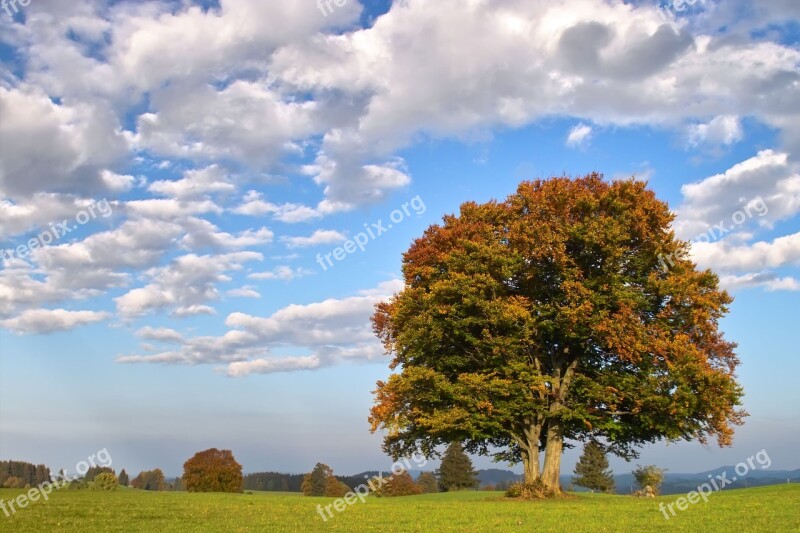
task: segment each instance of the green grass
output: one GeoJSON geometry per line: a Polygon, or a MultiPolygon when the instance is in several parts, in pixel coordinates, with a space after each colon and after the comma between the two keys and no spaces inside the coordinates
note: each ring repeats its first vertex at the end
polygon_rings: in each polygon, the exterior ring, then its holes
{"type": "MultiPolygon", "coordinates": [[[[240,531],[296,532],[304,531],[422,531],[497,532],[564,531],[587,532],[654,531],[715,531],[740,533],[754,531],[800,531],[800,484],[725,491],[712,494],[706,504],[701,501],[666,521],[659,508],[659,502],[672,503],[678,496],[649,499],[593,494],[582,494],[557,500],[524,502],[510,500],[495,492],[461,492],[398,498],[368,498],[366,503],[357,502],[324,523],[317,513],[316,506],[331,503],[331,498],[312,498],[290,493],[222,494],[156,493],[125,489],[109,493],[61,490],[51,494],[49,501],[32,503],[7,518],[0,510],[0,531],[26,532],[55,531],[107,532],[118,531],[200,532],[215,531],[235,532],[240,531]]],[[[21,494],[20,490],[0,489],[0,498],[7,501],[21,494]]]]}

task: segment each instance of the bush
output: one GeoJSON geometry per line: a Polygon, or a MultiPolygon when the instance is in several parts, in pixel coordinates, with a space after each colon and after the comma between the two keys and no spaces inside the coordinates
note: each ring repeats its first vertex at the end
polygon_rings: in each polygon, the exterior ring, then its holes
{"type": "Polygon", "coordinates": [[[640,489],[644,490],[648,487],[650,487],[652,492],[656,494],[660,493],[660,489],[664,479],[664,473],[667,471],[652,465],[646,466],[638,466],[632,473],[640,489]]]}
{"type": "Polygon", "coordinates": [[[382,497],[392,497],[416,495],[421,494],[423,489],[415,483],[408,472],[402,472],[401,474],[393,475],[387,482],[376,491],[376,495],[382,497]]]}
{"type": "Polygon", "coordinates": [[[113,473],[107,472],[102,472],[104,473],[97,474],[94,479],[94,490],[107,491],[111,491],[116,490],[119,484],[118,479],[113,473]]]}
{"type": "Polygon", "coordinates": [[[25,484],[23,480],[13,476],[6,479],[3,485],[4,488],[23,488],[25,484]]]}
{"type": "Polygon", "coordinates": [[[546,486],[541,480],[538,479],[531,483],[519,482],[512,483],[506,492],[507,497],[517,498],[526,500],[535,499],[543,499],[553,495],[548,492],[546,486]]]}

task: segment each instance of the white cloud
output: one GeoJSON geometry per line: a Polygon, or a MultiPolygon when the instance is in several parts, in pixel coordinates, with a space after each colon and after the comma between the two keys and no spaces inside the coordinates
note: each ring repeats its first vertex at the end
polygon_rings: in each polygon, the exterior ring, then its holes
{"type": "Polygon", "coordinates": [[[571,129],[567,137],[566,145],[570,147],[578,147],[583,146],[588,143],[591,138],[593,132],[592,127],[585,124],[578,124],[571,129]]]}
{"type": "Polygon", "coordinates": [[[373,334],[369,318],[373,314],[375,304],[389,297],[402,288],[402,280],[392,280],[348,298],[327,300],[305,305],[291,305],[279,310],[267,317],[258,317],[241,313],[231,313],[225,323],[232,329],[220,337],[199,337],[187,339],[179,349],[155,354],[122,356],[116,360],[122,363],[200,364],[219,363],[229,364],[227,371],[231,376],[320,368],[347,361],[370,360],[384,357],[382,346],[373,334]],[[272,350],[287,347],[312,354],[298,357],[271,357],[272,350]]]}
{"type": "Polygon", "coordinates": [[[216,287],[219,283],[231,281],[225,272],[241,270],[244,263],[263,259],[262,254],[251,252],[238,252],[213,256],[199,256],[192,254],[181,256],[173,260],[169,265],[149,270],[145,275],[152,280],[148,285],[134,289],[115,299],[118,311],[123,317],[130,318],[143,315],[162,309],[173,309],[174,316],[181,317],[203,314],[212,314],[216,311],[205,303],[219,299],[219,293],[216,287]]]}
{"type": "Polygon", "coordinates": [[[743,136],[743,130],[738,117],[729,115],[722,115],[716,117],[709,122],[691,125],[688,128],[688,142],[690,146],[696,147],[703,144],[715,146],[724,145],[731,145],[741,140],[743,136]]]}
{"type": "Polygon", "coordinates": [[[233,212],[241,215],[254,216],[272,215],[275,219],[285,223],[295,223],[304,222],[322,217],[323,213],[317,209],[312,208],[304,205],[292,203],[286,203],[279,205],[265,201],[260,193],[256,191],[249,191],[245,196],[241,205],[234,209],[233,212]]]}
{"type": "Polygon", "coordinates": [[[282,237],[281,241],[285,243],[289,248],[299,248],[310,247],[328,244],[334,244],[344,242],[348,238],[343,234],[334,230],[316,230],[311,236],[305,237],[282,237]]]}
{"type": "Polygon", "coordinates": [[[269,271],[254,273],[248,275],[248,279],[261,280],[278,280],[289,281],[309,275],[313,273],[312,271],[300,267],[295,268],[285,265],[280,265],[269,271]]]}
{"type": "Polygon", "coordinates": [[[0,320],[0,326],[20,334],[44,334],[59,331],[67,331],[79,326],[100,322],[110,318],[110,313],[89,311],[70,311],[63,309],[34,309],[25,311],[18,316],[10,319],[0,320]]]}
{"type": "Polygon", "coordinates": [[[691,239],[723,221],[730,228],[734,214],[740,210],[747,215],[748,225],[770,226],[777,222],[791,218],[800,212],[800,172],[797,166],[789,162],[788,154],[763,149],[754,157],[735,165],[724,172],[693,183],[683,185],[681,189],[685,201],[677,208],[678,220],[675,227],[680,238],[691,239]]]}
{"type": "Polygon", "coordinates": [[[148,187],[149,191],[159,195],[183,200],[201,198],[211,194],[229,194],[235,192],[236,186],[227,180],[226,171],[217,165],[213,165],[206,168],[186,171],[182,179],[174,181],[163,180],[154,182],[148,187]]]}
{"type": "Polygon", "coordinates": [[[179,343],[183,341],[184,339],[183,335],[179,332],[173,329],[163,327],[155,328],[148,326],[137,331],[136,335],[141,338],[151,340],[162,342],[179,343]]]}
{"type": "Polygon", "coordinates": [[[227,374],[232,377],[241,377],[253,374],[268,374],[278,372],[286,372],[302,370],[313,370],[321,367],[322,363],[319,357],[314,355],[305,357],[287,357],[271,359],[260,359],[230,363],[227,370],[227,374]]]}
{"type": "Polygon", "coordinates": [[[261,294],[252,286],[246,285],[236,289],[227,290],[226,295],[233,297],[246,298],[252,298],[256,299],[261,298],[261,294]]]}

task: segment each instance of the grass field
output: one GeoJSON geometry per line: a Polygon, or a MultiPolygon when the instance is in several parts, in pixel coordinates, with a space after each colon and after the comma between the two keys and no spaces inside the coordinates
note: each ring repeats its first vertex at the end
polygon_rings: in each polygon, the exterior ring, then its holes
{"type": "MultiPolygon", "coordinates": [[[[736,532],[765,531],[773,532],[800,531],[800,484],[725,491],[711,495],[706,505],[701,501],[667,521],[659,509],[659,502],[672,503],[678,496],[667,496],[655,499],[637,499],[627,496],[584,494],[558,500],[526,502],[512,501],[495,492],[463,492],[396,498],[368,498],[364,504],[357,502],[325,523],[317,512],[316,505],[331,503],[331,498],[311,498],[292,493],[218,494],[192,494],[180,492],[148,492],[121,489],[110,493],[60,490],[53,493],[48,502],[38,501],[6,518],[0,511],[0,531],[17,532],[63,531],[100,532],[125,531],[194,532],[223,531],[227,532],[262,531],[294,532],[319,531],[412,531],[507,532],[553,531],[600,532],[646,531],[736,532]]],[[[0,488],[0,499],[8,501],[23,491],[0,488]]]]}

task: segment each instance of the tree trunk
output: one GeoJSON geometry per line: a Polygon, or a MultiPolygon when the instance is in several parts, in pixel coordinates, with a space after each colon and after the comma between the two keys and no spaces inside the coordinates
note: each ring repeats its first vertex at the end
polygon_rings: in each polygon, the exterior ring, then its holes
{"type": "Polygon", "coordinates": [[[547,439],[544,463],[541,478],[548,493],[557,494],[561,493],[560,486],[560,465],[563,449],[563,429],[561,420],[556,418],[548,420],[547,431],[547,439]]]}
{"type": "Polygon", "coordinates": [[[539,449],[540,436],[542,428],[541,424],[531,424],[525,433],[524,444],[522,447],[522,456],[524,471],[524,483],[532,483],[540,478],[539,449]]]}

